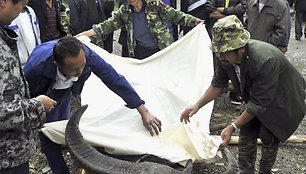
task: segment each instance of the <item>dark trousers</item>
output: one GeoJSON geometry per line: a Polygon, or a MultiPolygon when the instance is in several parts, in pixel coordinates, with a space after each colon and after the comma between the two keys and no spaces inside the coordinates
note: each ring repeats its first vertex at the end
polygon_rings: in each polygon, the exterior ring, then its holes
{"type": "Polygon", "coordinates": [[[238,157],[239,165],[239,170],[241,174],[251,174],[255,173],[255,165],[257,150],[257,138],[259,137],[262,142],[262,156],[260,162],[260,166],[259,173],[270,174],[276,158],[280,141],[263,125],[261,123],[255,116],[250,122],[245,125],[241,127],[240,131],[238,148],[239,152],[239,159],[238,157]]]}
{"type": "Polygon", "coordinates": [[[122,52],[121,56],[124,57],[129,57],[129,53],[128,48],[126,45],[122,45],[122,52]]]}
{"type": "Polygon", "coordinates": [[[103,48],[110,53],[114,52],[113,51],[113,32],[108,34],[103,42],[104,43],[104,47],[103,48]]]}
{"type": "Polygon", "coordinates": [[[54,174],[70,174],[69,169],[63,157],[61,146],[60,144],[55,143],[52,141],[42,133],[39,134],[41,145],[41,149],[42,151],[45,155],[48,161],[50,167],[53,173],[54,174]]]}
{"type": "Polygon", "coordinates": [[[150,49],[148,48],[143,47],[138,44],[137,43],[135,50],[135,58],[138,59],[144,59],[152,55],[160,50],[159,48],[150,49]]]}
{"type": "Polygon", "coordinates": [[[10,168],[0,170],[0,174],[29,174],[29,162],[26,162],[18,166],[10,168]]]}
{"type": "MultiPolygon", "coordinates": [[[[296,11],[295,22],[295,37],[298,39],[302,37],[303,33],[303,25],[302,27],[303,23],[302,25],[303,20],[303,16],[305,16],[306,18],[306,11],[296,11]]],[[[304,29],[304,34],[306,38],[306,26],[304,29]]]]}

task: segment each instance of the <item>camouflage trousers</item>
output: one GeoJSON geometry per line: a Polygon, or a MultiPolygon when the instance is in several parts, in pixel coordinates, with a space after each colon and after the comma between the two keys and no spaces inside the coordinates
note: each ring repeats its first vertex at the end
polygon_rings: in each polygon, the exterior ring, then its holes
{"type": "Polygon", "coordinates": [[[241,174],[251,174],[255,173],[255,164],[257,153],[257,137],[261,138],[262,143],[261,148],[261,157],[259,165],[259,169],[258,174],[272,174],[271,170],[273,166],[276,159],[280,141],[264,126],[257,120],[249,122],[254,125],[246,125],[246,127],[242,127],[239,137],[239,143],[238,148],[239,152],[239,156],[238,160],[239,164],[239,170],[241,174]],[[252,130],[248,129],[252,127],[252,130]]]}

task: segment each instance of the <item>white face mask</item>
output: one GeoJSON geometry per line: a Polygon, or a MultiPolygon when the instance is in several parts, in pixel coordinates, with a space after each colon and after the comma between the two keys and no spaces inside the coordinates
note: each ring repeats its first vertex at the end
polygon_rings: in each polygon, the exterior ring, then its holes
{"type": "Polygon", "coordinates": [[[53,86],[53,89],[66,89],[72,86],[74,84],[72,83],[78,80],[78,77],[70,77],[66,78],[59,70],[58,68],[57,71],[56,81],[53,86]]]}

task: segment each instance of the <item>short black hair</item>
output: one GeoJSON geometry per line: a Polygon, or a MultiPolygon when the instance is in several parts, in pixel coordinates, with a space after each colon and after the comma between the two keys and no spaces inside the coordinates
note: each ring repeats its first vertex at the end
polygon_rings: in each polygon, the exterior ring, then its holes
{"type": "Polygon", "coordinates": [[[53,55],[54,61],[61,65],[63,65],[63,60],[67,57],[74,57],[79,55],[81,49],[83,49],[83,44],[76,38],[72,36],[66,36],[62,38],[58,40],[58,41],[53,48],[53,55]]]}
{"type": "Polygon", "coordinates": [[[14,5],[19,3],[21,0],[12,0],[12,2],[14,5]]]}

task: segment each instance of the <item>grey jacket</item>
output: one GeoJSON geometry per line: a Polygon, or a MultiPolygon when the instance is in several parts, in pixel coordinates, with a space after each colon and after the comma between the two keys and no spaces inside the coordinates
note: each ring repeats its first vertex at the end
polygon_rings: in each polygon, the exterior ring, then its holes
{"type": "Polygon", "coordinates": [[[248,7],[247,16],[247,28],[251,35],[252,39],[260,40],[271,44],[277,47],[282,46],[287,47],[286,43],[281,42],[286,40],[286,36],[288,21],[288,14],[286,3],[282,0],[268,0],[263,8],[259,13],[258,8],[258,0],[250,0],[248,7]]]}
{"type": "MultiPolygon", "coordinates": [[[[267,43],[255,40],[250,40],[246,47],[246,57],[242,59],[240,66],[240,75],[241,83],[237,85],[241,87],[241,93],[243,98],[246,103],[246,111],[257,117],[262,123],[266,127],[282,142],[286,141],[294,132],[305,115],[305,89],[306,85],[303,77],[279,49],[267,43]]],[[[231,71],[230,65],[219,66],[215,75],[212,81],[212,86],[225,88],[229,79],[234,79],[235,83],[240,83],[235,79],[236,74],[231,71]]]]}
{"type": "Polygon", "coordinates": [[[40,128],[44,122],[46,117],[45,110],[40,102],[34,99],[29,99],[29,89],[21,70],[19,58],[18,59],[16,48],[17,48],[16,41],[6,33],[11,33],[14,31],[7,29],[5,30],[0,27],[0,85],[1,83],[0,92],[0,157],[1,161],[0,164],[0,170],[3,169],[18,166],[29,160],[31,152],[35,151],[37,142],[39,142],[37,135],[37,128],[40,128]]]}

